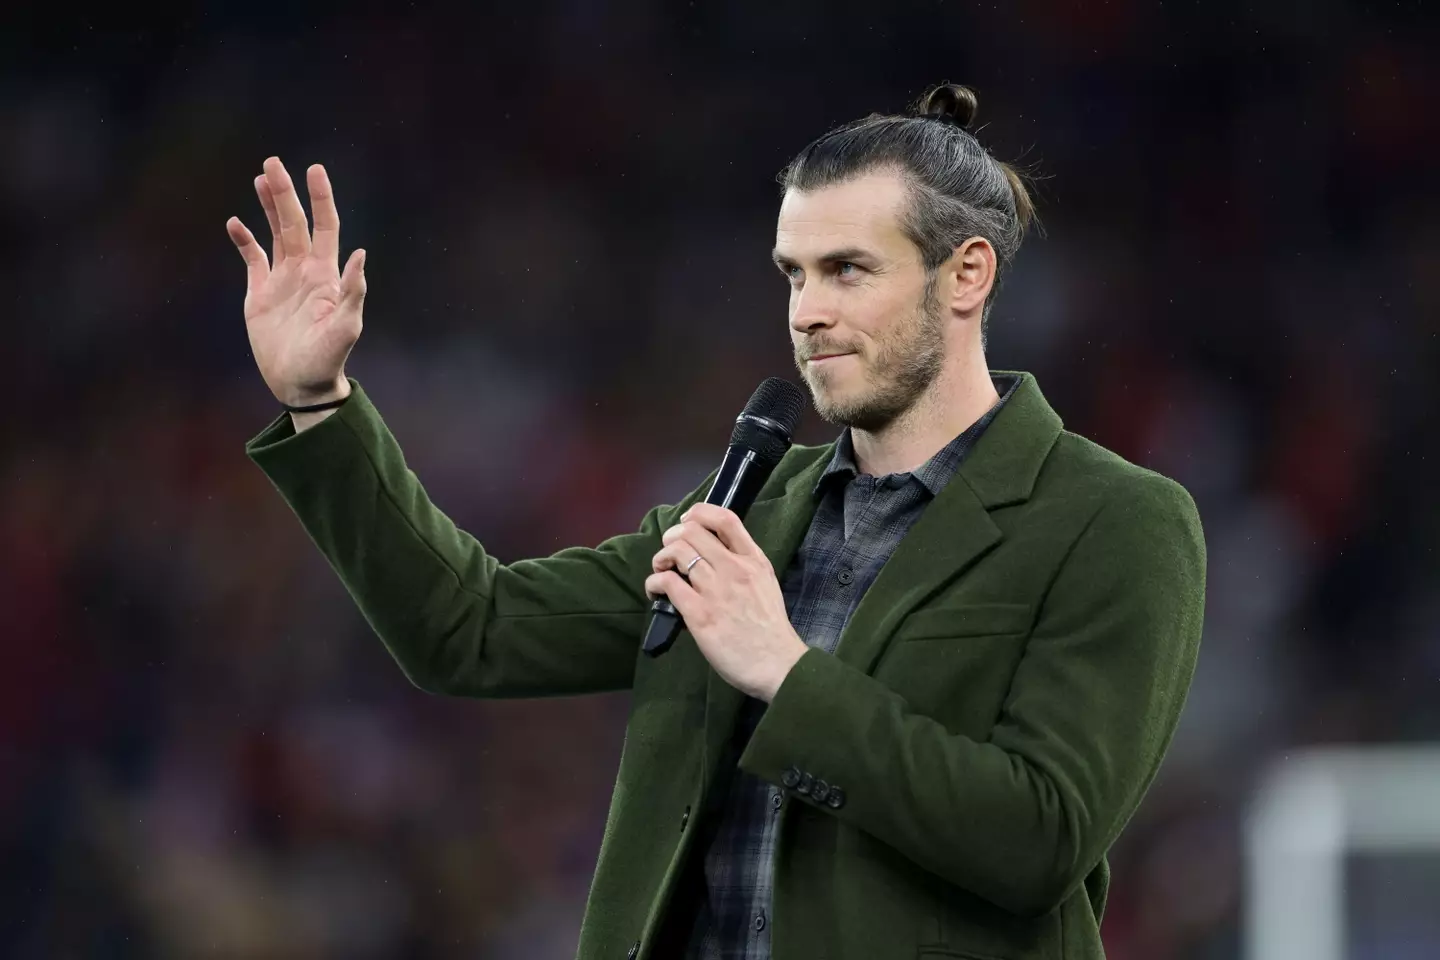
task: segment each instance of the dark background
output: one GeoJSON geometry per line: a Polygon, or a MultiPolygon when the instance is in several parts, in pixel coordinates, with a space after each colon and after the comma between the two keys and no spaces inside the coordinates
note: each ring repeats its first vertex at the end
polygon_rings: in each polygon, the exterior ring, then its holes
{"type": "MultiPolygon", "coordinates": [[[[1201,661],[1182,726],[1159,779],[1111,855],[1116,878],[1103,932],[1117,960],[1237,957],[1244,912],[1242,824],[1266,766],[1306,744],[1426,741],[1440,734],[1440,596],[1436,590],[1440,305],[1436,19],[1419,3],[1278,2],[742,3],[591,1],[440,8],[355,4],[329,14],[225,3],[95,14],[34,3],[0,34],[0,287],[8,362],[0,387],[0,955],[8,957],[570,957],[620,751],[626,696],[502,703],[432,699],[409,686],[243,446],[278,412],[249,355],[241,310],[245,272],[223,226],[236,213],[270,246],[251,180],[275,153],[302,184],[306,164],[325,162],[340,200],[344,247],[368,249],[366,329],[347,367],[375,400],[436,503],[507,562],[633,529],[648,506],[680,497],[717,462],[733,418],[762,376],[792,376],[784,280],[770,263],[780,167],[813,136],[868,111],[897,111],[932,82],[967,82],[980,91],[982,138],[999,158],[1035,166],[1046,236],[1028,239],[992,318],[990,366],[1032,371],[1070,428],[1185,484],[1198,502],[1209,542],[1208,611],[1201,661]]],[[[810,416],[800,441],[825,443],[838,431],[810,416]]]]}

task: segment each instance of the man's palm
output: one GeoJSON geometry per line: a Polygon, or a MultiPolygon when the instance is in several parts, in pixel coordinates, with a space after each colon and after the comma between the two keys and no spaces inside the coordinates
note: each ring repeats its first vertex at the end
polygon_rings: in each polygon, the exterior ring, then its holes
{"type": "Polygon", "coordinates": [[[255,187],[271,229],[274,253],[270,259],[240,219],[232,217],[226,227],[247,265],[247,287],[244,314],[253,354],[267,384],[280,402],[295,405],[343,392],[344,364],[361,331],[365,288],[363,249],[352,252],[342,274],[338,268],[339,218],[328,177],[322,165],[311,165],[306,175],[315,221],[313,237],[293,183],[278,157],[265,161],[265,173],[255,179],[255,187]]]}

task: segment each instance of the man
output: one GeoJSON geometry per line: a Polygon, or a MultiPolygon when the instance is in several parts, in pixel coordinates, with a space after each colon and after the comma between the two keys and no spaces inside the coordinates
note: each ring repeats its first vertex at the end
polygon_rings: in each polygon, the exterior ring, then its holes
{"type": "Polygon", "coordinates": [[[309,168],[314,238],[290,178],[275,157],[256,184],[275,239],[273,265],[238,219],[227,225],[249,268],[246,321],[261,374],[287,411],[246,445],[335,569],[406,675],[423,690],[468,696],[547,696],[631,688],[632,704],[620,768],[579,946],[581,958],[1098,958],[1109,871],[1104,855],[1144,795],[1170,741],[1191,679],[1201,631],[1205,553],[1199,518],[1184,488],[1064,430],[1030,374],[988,370],[982,333],[997,280],[1016,253],[1031,211],[1024,185],[968,132],[976,101],[966,87],[933,88],[912,114],[856,120],[811,143],[784,171],[774,259],[790,284],[789,321],[796,360],[821,415],[845,428],[834,443],[791,448],[741,524],[732,512],[702,503],[709,479],[677,504],[651,509],[636,533],[503,566],[431,504],[375,408],[342,366],[361,329],[363,250],[338,271],[338,216],[323,168],[309,168]],[[652,659],[639,652],[651,596],[666,594],[688,625],[668,654],[652,659]]]}

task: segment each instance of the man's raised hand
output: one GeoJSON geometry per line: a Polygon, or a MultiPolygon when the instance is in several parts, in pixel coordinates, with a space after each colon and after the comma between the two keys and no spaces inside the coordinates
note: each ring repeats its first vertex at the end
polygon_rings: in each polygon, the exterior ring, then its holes
{"type": "Polygon", "coordinates": [[[341,274],[339,267],[339,217],[328,175],[319,163],[307,169],[307,186],[314,219],[313,235],[292,178],[276,156],[264,161],[264,173],[253,182],[269,224],[273,242],[271,258],[237,216],[227,220],[227,231],[248,266],[244,314],[251,348],[263,379],[281,404],[304,405],[342,397],[349,392],[343,366],[362,329],[362,310],[366,290],[363,248],[352,252],[341,274]]]}

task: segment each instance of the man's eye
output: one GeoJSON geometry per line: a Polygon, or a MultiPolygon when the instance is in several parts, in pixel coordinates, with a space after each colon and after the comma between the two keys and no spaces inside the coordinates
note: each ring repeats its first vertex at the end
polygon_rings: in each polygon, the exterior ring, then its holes
{"type": "Polygon", "coordinates": [[[844,268],[848,267],[855,268],[855,271],[859,269],[857,265],[851,262],[841,262],[839,265],[840,271],[842,275],[847,275],[844,268]]]}

